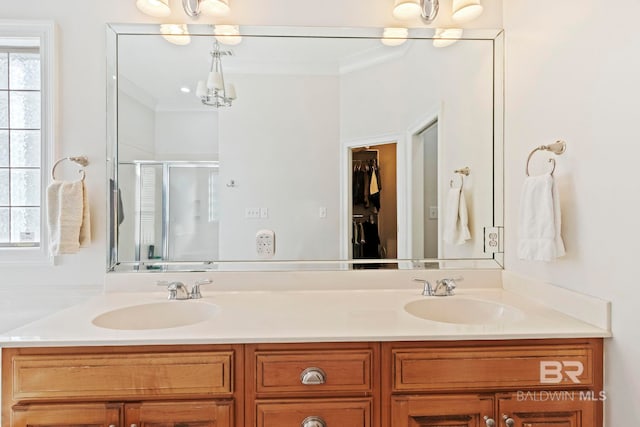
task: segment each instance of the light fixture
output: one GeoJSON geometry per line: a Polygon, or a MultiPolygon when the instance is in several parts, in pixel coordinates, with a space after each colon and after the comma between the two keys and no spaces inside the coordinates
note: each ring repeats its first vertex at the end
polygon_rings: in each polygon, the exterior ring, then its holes
{"type": "Polygon", "coordinates": [[[228,15],[230,12],[230,8],[227,0],[182,0],[182,2],[185,13],[192,17],[196,17],[203,13],[210,16],[219,17],[228,15]]]}
{"type": "Polygon", "coordinates": [[[381,43],[387,46],[398,46],[406,42],[408,35],[408,29],[399,27],[388,27],[383,29],[383,35],[381,39],[381,43]]]}
{"type": "Polygon", "coordinates": [[[433,40],[433,46],[439,48],[446,47],[451,45],[455,43],[461,38],[463,33],[463,29],[459,28],[437,28],[434,35],[433,40]]]}
{"type": "Polygon", "coordinates": [[[220,43],[228,45],[235,45],[239,44],[242,40],[239,30],[239,26],[235,25],[215,25],[214,28],[215,37],[220,43]]]}
{"type": "Polygon", "coordinates": [[[420,17],[426,24],[430,24],[437,16],[439,9],[439,0],[395,0],[394,7],[392,14],[397,19],[404,20],[408,20],[420,17]]]}
{"type": "Polygon", "coordinates": [[[188,28],[186,24],[160,24],[160,31],[164,39],[168,41],[173,44],[180,45],[186,45],[191,42],[191,38],[189,34],[188,28]]]}
{"type": "Polygon", "coordinates": [[[137,8],[144,13],[150,16],[157,17],[165,17],[170,15],[171,11],[168,4],[168,0],[137,0],[136,3],[137,8]]]}
{"type": "Polygon", "coordinates": [[[223,56],[230,56],[234,53],[230,51],[221,51],[218,40],[215,40],[212,51],[210,52],[212,59],[210,70],[206,82],[202,80],[197,83],[196,96],[201,99],[203,104],[215,107],[231,106],[236,97],[235,87],[231,84],[225,84],[221,58],[223,56]]]}
{"type": "Polygon", "coordinates": [[[465,23],[470,21],[476,18],[482,14],[483,10],[480,0],[453,0],[452,9],[452,18],[455,22],[460,23],[465,23]]]}

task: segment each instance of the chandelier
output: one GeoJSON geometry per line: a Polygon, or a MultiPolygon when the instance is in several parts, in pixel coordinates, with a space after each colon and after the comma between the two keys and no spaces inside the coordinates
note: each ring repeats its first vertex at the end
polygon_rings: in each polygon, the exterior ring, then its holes
{"type": "Polygon", "coordinates": [[[216,40],[213,45],[213,49],[210,53],[212,58],[211,68],[206,81],[202,80],[198,81],[196,92],[196,96],[201,99],[201,102],[206,105],[216,107],[229,107],[236,98],[235,88],[233,84],[225,84],[221,58],[224,56],[230,56],[234,54],[229,50],[224,51],[220,50],[219,42],[216,40]]]}

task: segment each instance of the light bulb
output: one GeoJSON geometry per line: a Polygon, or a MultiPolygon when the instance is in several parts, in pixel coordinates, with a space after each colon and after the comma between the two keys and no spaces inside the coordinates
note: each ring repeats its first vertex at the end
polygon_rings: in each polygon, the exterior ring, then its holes
{"type": "Polygon", "coordinates": [[[170,15],[171,11],[168,5],[168,0],[136,0],[136,7],[142,12],[150,16],[157,17],[166,17],[170,15]]]}

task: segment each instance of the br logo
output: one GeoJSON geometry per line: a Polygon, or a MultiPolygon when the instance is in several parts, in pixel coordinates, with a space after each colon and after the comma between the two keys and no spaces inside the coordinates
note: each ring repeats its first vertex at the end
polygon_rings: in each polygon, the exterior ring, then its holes
{"type": "Polygon", "coordinates": [[[581,382],[579,377],[584,371],[583,363],[579,361],[540,361],[540,383],[547,384],[557,384],[562,382],[566,378],[567,378],[577,385],[581,382]]]}

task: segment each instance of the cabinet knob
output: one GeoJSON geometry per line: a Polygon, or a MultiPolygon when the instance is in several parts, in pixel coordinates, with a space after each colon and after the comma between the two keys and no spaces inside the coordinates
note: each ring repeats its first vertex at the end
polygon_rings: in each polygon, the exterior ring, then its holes
{"type": "MultiPolygon", "coordinates": [[[[309,367],[303,371],[300,375],[300,379],[302,384],[309,385],[315,385],[324,384],[326,381],[326,374],[321,368],[315,367],[309,367]]],[[[307,427],[312,427],[311,425],[307,427]]]]}
{"type": "Polygon", "coordinates": [[[110,424],[109,427],[116,427],[118,426],[114,424],[110,424]]]}
{"type": "Polygon", "coordinates": [[[486,427],[495,427],[496,425],[495,420],[487,416],[484,416],[485,424],[486,422],[486,427]]]}
{"type": "Polygon", "coordinates": [[[137,424],[131,424],[130,427],[138,427],[137,424]]]}
{"type": "Polygon", "coordinates": [[[515,421],[510,417],[506,415],[503,415],[503,419],[506,426],[509,427],[514,427],[515,425],[515,421]]]}
{"type": "Polygon", "coordinates": [[[327,427],[327,425],[325,421],[320,417],[314,416],[309,416],[302,421],[301,426],[302,427],[327,427]]]}

